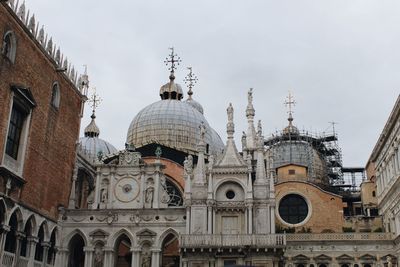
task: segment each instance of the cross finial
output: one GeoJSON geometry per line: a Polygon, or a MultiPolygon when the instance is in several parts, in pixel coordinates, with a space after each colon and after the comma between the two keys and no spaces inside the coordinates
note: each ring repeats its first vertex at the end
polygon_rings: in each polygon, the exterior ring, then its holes
{"type": "Polygon", "coordinates": [[[97,107],[98,107],[102,100],[96,92],[96,88],[93,88],[93,93],[90,98],[88,102],[89,102],[91,107],[92,107],[92,117],[95,116],[95,111],[97,107]]]}
{"type": "Polygon", "coordinates": [[[284,103],[288,108],[288,113],[291,114],[293,113],[292,109],[293,105],[294,107],[296,103],[294,100],[293,96],[289,90],[289,93],[287,97],[285,102],[284,103]]]}
{"type": "Polygon", "coordinates": [[[179,56],[174,52],[174,48],[172,47],[170,47],[171,52],[165,60],[164,63],[168,66],[170,64],[172,65],[167,68],[172,72],[170,73],[174,73],[174,72],[179,64],[180,64],[181,60],[179,56]]]}
{"type": "Polygon", "coordinates": [[[190,100],[192,97],[193,93],[192,89],[197,82],[198,80],[197,76],[192,72],[192,67],[188,67],[186,68],[190,70],[189,71],[188,75],[185,77],[184,81],[187,86],[189,89],[188,94],[190,100]]]}

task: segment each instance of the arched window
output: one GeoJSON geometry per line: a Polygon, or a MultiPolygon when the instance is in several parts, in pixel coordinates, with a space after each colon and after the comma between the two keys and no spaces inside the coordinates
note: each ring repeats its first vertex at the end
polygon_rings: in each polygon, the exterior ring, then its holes
{"type": "Polygon", "coordinates": [[[60,90],[59,85],[56,81],[54,84],[53,82],[52,91],[51,100],[51,104],[54,108],[58,109],[60,104],[60,90]]]}
{"type": "Polygon", "coordinates": [[[44,223],[40,226],[38,234],[38,243],[36,244],[35,255],[34,259],[37,261],[41,262],[43,261],[44,247],[43,248],[44,236],[45,231],[44,227],[44,223]]]}
{"type": "Polygon", "coordinates": [[[55,261],[56,251],[56,235],[57,229],[55,228],[52,232],[50,240],[50,246],[48,252],[47,260],[47,264],[54,265],[55,261]]]}
{"type": "Polygon", "coordinates": [[[16,41],[15,34],[11,31],[7,31],[3,37],[2,51],[1,49],[1,51],[3,56],[4,56],[10,60],[13,64],[15,62],[16,48],[16,41]]]}

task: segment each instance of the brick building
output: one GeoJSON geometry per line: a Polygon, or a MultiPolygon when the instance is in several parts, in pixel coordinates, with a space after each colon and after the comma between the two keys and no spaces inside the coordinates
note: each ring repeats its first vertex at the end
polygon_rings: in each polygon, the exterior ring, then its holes
{"type": "Polygon", "coordinates": [[[62,58],[61,52],[56,47],[51,38],[44,35],[44,30],[36,24],[34,16],[29,16],[24,4],[20,5],[17,10],[13,3],[0,2],[0,34],[1,42],[0,67],[0,190],[1,236],[0,243],[5,250],[0,252],[0,256],[5,267],[11,261],[20,264],[36,261],[44,261],[54,264],[54,248],[57,242],[58,234],[57,221],[59,208],[67,206],[71,181],[71,177],[75,160],[75,144],[79,134],[82,105],[85,98],[82,92],[82,86],[78,86],[76,74],[62,58]],[[20,255],[14,253],[21,250],[20,255]]]}

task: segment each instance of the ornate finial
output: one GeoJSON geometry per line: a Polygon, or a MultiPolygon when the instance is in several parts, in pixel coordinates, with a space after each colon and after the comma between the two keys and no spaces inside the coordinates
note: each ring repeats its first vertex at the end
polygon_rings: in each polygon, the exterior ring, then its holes
{"type": "Polygon", "coordinates": [[[258,121],[257,130],[257,134],[260,136],[262,136],[262,127],[261,120],[258,121]]]}
{"type": "Polygon", "coordinates": [[[174,72],[179,64],[180,64],[181,60],[179,56],[175,53],[174,52],[174,48],[172,47],[170,47],[171,52],[168,56],[164,62],[167,66],[170,64],[172,65],[167,69],[171,71],[170,78],[171,80],[175,79],[174,72]]]}
{"type": "Polygon", "coordinates": [[[97,107],[98,107],[102,100],[96,92],[96,88],[94,86],[93,91],[93,93],[88,101],[89,102],[91,107],[92,107],[92,118],[94,117],[95,119],[95,112],[97,107]]]}
{"type": "Polygon", "coordinates": [[[192,89],[197,82],[198,80],[197,76],[193,74],[192,69],[192,67],[188,67],[186,68],[190,70],[189,71],[188,75],[185,77],[184,81],[188,88],[189,88],[188,95],[189,95],[188,99],[192,99],[193,92],[192,89]]]}
{"type": "Polygon", "coordinates": [[[252,96],[253,92],[253,88],[250,88],[248,92],[248,104],[251,105],[252,105],[253,99],[253,94],[252,96]]]}
{"type": "Polygon", "coordinates": [[[296,102],[294,100],[293,96],[289,90],[289,93],[287,97],[285,102],[283,103],[287,106],[288,110],[289,117],[288,120],[290,125],[292,124],[293,118],[292,116],[293,112],[292,107],[295,106],[296,102]]]}
{"type": "Polygon", "coordinates": [[[157,146],[156,151],[155,149],[155,154],[158,159],[160,158],[162,154],[162,150],[160,146],[157,146]]]}

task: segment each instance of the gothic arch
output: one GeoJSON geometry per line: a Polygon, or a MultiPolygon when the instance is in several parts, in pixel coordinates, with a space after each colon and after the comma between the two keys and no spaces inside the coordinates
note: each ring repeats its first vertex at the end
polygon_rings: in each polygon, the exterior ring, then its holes
{"type": "Polygon", "coordinates": [[[59,232],[60,232],[58,227],[56,224],[52,229],[50,233],[51,233],[50,236],[50,240],[51,238],[51,237],[53,234],[54,233],[56,241],[55,244],[55,246],[59,247],[60,245],[60,239],[59,232]]]}
{"type": "Polygon", "coordinates": [[[176,230],[172,228],[169,228],[163,232],[159,237],[156,245],[158,246],[156,247],[162,247],[162,243],[163,243],[165,238],[170,234],[172,234],[176,236],[178,239],[180,235],[179,234],[176,230]]]}
{"type": "Polygon", "coordinates": [[[114,247],[116,244],[116,242],[119,238],[121,236],[124,234],[127,236],[130,241],[132,246],[135,244],[135,240],[131,232],[128,230],[124,228],[115,233],[111,238],[109,238],[107,246],[112,247],[114,247]]]}
{"type": "Polygon", "coordinates": [[[46,220],[43,220],[40,224],[40,225],[38,229],[38,234],[40,230],[40,228],[43,228],[43,233],[44,235],[43,240],[44,242],[48,242],[50,238],[49,233],[49,229],[48,224],[46,220]]]}
{"type": "Polygon", "coordinates": [[[68,247],[70,242],[77,234],[80,235],[84,242],[85,246],[87,246],[88,240],[85,234],[79,229],[75,229],[67,235],[65,239],[64,238],[63,243],[62,241],[63,247],[68,247]]]}
{"type": "Polygon", "coordinates": [[[22,231],[23,229],[23,216],[21,211],[19,207],[15,207],[10,213],[10,217],[8,219],[7,225],[11,224],[10,223],[11,218],[13,215],[14,214],[16,215],[18,224],[17,231],[22,231]]]}
{"type": "Polygon", "coordinates": [[[31,229],[31,232],[32,236],[37,236],[37,233],[38,231],[36,218],[34,214],[31,214],[26,221],[23,227],[24,230],[28,224],[28,223],[32,224],[30,225],[31,229]]]}

